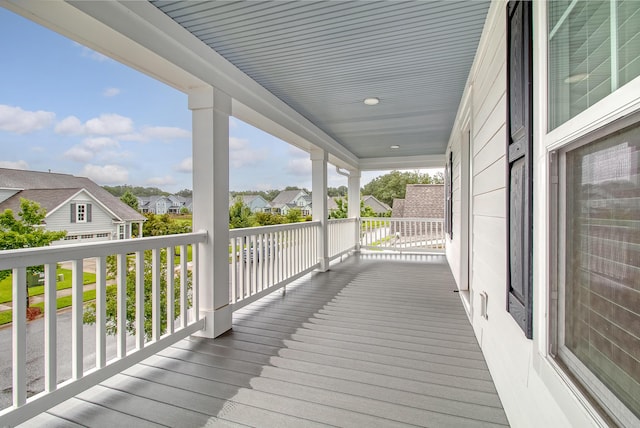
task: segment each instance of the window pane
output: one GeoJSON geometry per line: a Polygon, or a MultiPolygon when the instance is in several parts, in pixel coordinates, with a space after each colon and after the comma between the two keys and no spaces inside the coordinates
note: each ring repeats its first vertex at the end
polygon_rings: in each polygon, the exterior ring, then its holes
{"type": "MultiPolygon", "coordinates": [[[[567,244],[565,308],[565,346],[623,403],[640,418],[640,127],[636,127],[610,136],[603,140],[586,145],[567,153],[567,244]]],[[[612,409],[606,401],[603,407],[612,409]]],[[[593,393],[598,398],[602,398],[602,394],[593,393]]]]}
{"type": "Polygon", "coordinates": [[[553,129],[599,101],[640,74],[640,2],[631,0],[603,1],[563,1],[550,1],[548,9],[549,35],[549,85],[548,89],[549,103],[549,128],[553,129]]]}

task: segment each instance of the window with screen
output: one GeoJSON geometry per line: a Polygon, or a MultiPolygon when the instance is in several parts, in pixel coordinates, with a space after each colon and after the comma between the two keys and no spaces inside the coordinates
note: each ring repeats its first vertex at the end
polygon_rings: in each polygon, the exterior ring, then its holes
{"type": "Polygon", "coordinates": [[[553,129],[567,121],[640,75],[640,2],[636,0],[587,1],[562,0],[548,2],[548,62],[549,84],[548,91],[549,113],[549,129],[553,129]]]}
{"type": "Polygon", "coordinates": [[[567,369],[601,406],[608,415],[622,426],[640,426],[640,124],[636,124],[582,144],[560,154],[563,168],[560,185],[563,190],[558,221],[563,232],[560,244],[565,252],[559,252],[561,305],[558,323],[560,340],[558,356],[567,369]]]}

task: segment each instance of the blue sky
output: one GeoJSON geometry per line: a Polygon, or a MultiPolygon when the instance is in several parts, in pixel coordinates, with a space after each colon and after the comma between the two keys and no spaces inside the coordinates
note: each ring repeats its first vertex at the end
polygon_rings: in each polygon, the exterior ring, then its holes
{"type": "MultiPolygon", "coordinates": [[[[192,187],[191,162],[191,116],[185,94],[0,7],[0,150],[0,167],[58,172],[90,177],[100,185],[118,185],[155,186],[171,192],[192,187]]],[[[311,188],[311,164],[308,154],[232,117],[230,123],[230,190],[265,190],[296,186],[311,188]]],[[[334,167],[329,167],[329,186],[347,185],[346,178],[336,174],[334,167]]],[[[362,178],[363,185],[382,173],[364,172],[362,178]]]]}

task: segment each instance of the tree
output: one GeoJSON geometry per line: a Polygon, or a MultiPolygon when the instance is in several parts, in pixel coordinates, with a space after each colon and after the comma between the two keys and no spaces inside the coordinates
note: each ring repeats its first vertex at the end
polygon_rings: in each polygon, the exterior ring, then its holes
{"type": "Polygon", "coordinates": [[[191,198],[192,196],[192,190],[188,189],[183,189],[175,193],[175,195],[187,198],[191,198]]]}
{"type": "MultiPolygon", "coordinates": [[[[47,246],[52,242],[62,239],[66,236],[67,231],[48,231],[44,229],[43,224],[47,212],[36,202],[21,198],[20,201],[20,210],[18,213],[18,218],[14,217],[13,211],[9,209],[5,210],[0,216],[0,250],[6,250],[37,247],[47,246]]],[[[28,272],[33,273],[40,273],[44,271],[43,266],[36,266],[28,268],[28,272]]],[[[8,270],[0,271],[0,279],[4,279],[12,273],[8,270]]],[[[27,306],[29,306],[29,300],[27,296],[27,306]]]]}
{"type": "Polygon", "coordinates": [[[133,209],[137,211],[138,209],[139,203],[138,205],[138,200],[135,195],[128,190],[120,197],[120,200],[129,206],[133,209]]]}
{"type": "Polygon", "coordinates": [[[167,196],[171,194],[155,187],[146,187],[126,185],[120,185],[118,186],[103,186],[103,188],[113,195],[117,197],[121,197],[125,192],[129,191],[135,195],[142,197],[151,196],[167,196]]]}
{"type": "Polygon", "coordinates": [[[327,190],[327,195],[330,197],[346,197],[348,193],[348,187],[343,185],[336,188],[332,187],[328,187],[327,190]]]}
{"type": "Polygon", "coordinates": [[[168,214],[158,215],[151,213],[145,213],[144,215],[147,219],[143,224],[143,236],[159,236],[173,234],[188,233],[192,230],[187,224],[179,222],[171,218],[168,214]]]}
{"type": "Polygon", "coordinates": [[[371,195],[391,206],[394,198],[405,198],[406,184],[439,184],[443,183],[442,174],[437,174],[432,177],[427,173],[421,173],[417,171],[407,171],[403,172],[395,170],[376,178],[364,186],[362,194],[367,195],[371,195]]]}
{"type": "Polygon", "coordinates": [[[245,228],[251,226],[251,209],[243,202],[241,198],[238,198],[234,204],[229,208],[229,228],[245,228]]]}
{"type": "MultiPolygon", "coordinates": [[[[127,256],[126,281],[126,320],[125,327],[128,333],[132,334],[136,333],[135,319],[136,303],[135,259],[127,256]]],[[[146,340],[150,340],[152,336],[152,275],[153,268],[151,251],[144,251],[144,332],[146,340]]],[[[169,271],[167,269],[166,250],[162,249],[160,256],[160,304],[161,334],[166,333],[167,321],[167,287],[166,276],[169,271]]],[[[106,332],[110,335],[117,335],[117,287],[113,285],[106,288],[106,332]]],[[[177,319],[183,309],[180,305],[180,277],[175,275],[174,293],[173,297],[175,317],[177,319]]],[[[95,302],[87,305],[83,315],[83,323],[93,325],[96,321],[96,307],[95,302]]],[[[108,256],[107,261],[107,275],[113,279],[116,275],[116,256],[108,256]]],[[[188,270],[187,283],[187,306],[191,308],[192,300],[192,274],[188,270]]]]}
{"type": "Polygon", "coordinates": [[[285,218],[281,215],[273,213],[263,212],[257,212],[254,216],[254,222],[253,222],[255,226],[265,226],[281,224],[285,223],[285,218]]]}
{"type": "Polygon", "coordinates": [[[301,210],[298,208],[291,208],[287,213],[285,217],[287,223],[293,223],[300,222],[302,219],[301,210]]]}
{"type": "MultiPolygon", "coordinates": [[[[348,199],[337,198],[335,200],[337,208],[332,210],[329,214],[329,219],[337,219],[348,218],[348,199]]],[[[378,216],[369,205],[365,206],[363,200],[360,200],[360,217],[376,217],[378,216]]]]}

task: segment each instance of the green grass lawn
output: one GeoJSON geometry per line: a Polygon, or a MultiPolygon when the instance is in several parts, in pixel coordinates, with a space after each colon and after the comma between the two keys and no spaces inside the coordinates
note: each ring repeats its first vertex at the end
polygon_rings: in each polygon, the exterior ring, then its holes
{"type": "MultiPolygon", "coordinates": [[[[0,281],[0,303],[12,301],[12,275],[0,281]]],[[[57,282],[57,290],[71,288],[71,270],[58,268],[57,271],[57,275],[64,274],[64,280],[57,282]]],[[[44,286],[35,286],[33,287],[29,287],[28,292],[30,296],[40,295],[44,293],[44,286]]],[[[95,283],[95,274],[84,272],[83,284],[95,283]]]]}
{"type": "MultiPolygon", "coordinates": [[[[57,302],[57,309],[61,309],[72,305],[72,296],[66,296],[58,299],[57,302]]],[[[0,325],[3,325],[12,322],[12,310],[0,312],[0,325]]],[[[83,301],[85,302],[95,300],[96,292],[95,290],[90,290],[83,293],[83,301]]],[[[31,305],[34,307],[39,307],[44,314],[44,302],[31,305]]]]}
{"type": "MultiPolygon", "coordinates": [[[[177,247],[176,246],[175,251],[174,263],[176,266],[180,264],[180,248],[182,247],[177,247]]],[[[190,262],[192,261],[192,245],[187,246],[187,261],[190,262]]]]}

